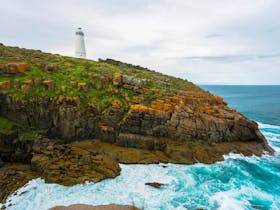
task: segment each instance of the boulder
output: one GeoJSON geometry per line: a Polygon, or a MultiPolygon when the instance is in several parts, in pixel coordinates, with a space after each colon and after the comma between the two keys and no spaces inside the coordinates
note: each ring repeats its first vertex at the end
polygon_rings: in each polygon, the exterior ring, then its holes
{"type": "Polygon", "coordinates": [[[70,83],[71,86],[76,87],[78,82],[76,81],[71,80],[70,83]]]}
{"type": "Polygon", "coordinates": [[[42,80],[40,78],[36,78],[32,81],[34,81],[34,85],[37,86],[38,86],[42,84],[42,80]]]}
{"type": "Polygon", "coordinates": [[[123,83],[129,85],[139,87],[145,86],[144,85],[148,82],[144,79],[143,79],[131,76],[123,75],[122,80],[123,83]]]}
{"type": "Polygon", "coordinates": [[[114,86],[121,86],[122,84],[122,75],[118,73],[119,74],[115,74],[113,77],[112,81],[114,86]]]}
{"type": "Polygon", "coordinates": [[[165,184],[160,183],[156,182],[148,182],[144,184],[158,189],[165,185],[165,184]]]}
{"type": "Polygon", "coordinates": [[[31,90],[33,83],[33,81],[31,80],[26,80],[28,81],[23,81],[21,87],[22,92],[27,93],[31,90]]]}
{"type": "Polygon", "coordinates": [[[30,68],[30,65],[27,63],[20,62],[16,63],[9,63],[3,66],[2,64],[1,69],[5,72],[3,73],[14,74],[19,73],[23,73],[30,68]]]}
{"type": "Polygon", "coordinates": [[[6,81],[0,82],[0,90],[9,90],[11,85],[11,84],[10,80],[8,80],[6,81]]]}
{"type": "Polygon", "coordinates": [[[77,85],[78,89],[86,92],[87,90],[88,92],[88,88],[87,83],[83,82],[78,82],[77,85]]]}
{"type": "Polygon", "coordinates": [[[54,88],[55,83],[54,82],[52,79],[47,79],[43,81],[43,83],[45,86],[47,90],[53,90],[54,88]]]}
{"type": "Polygon", "coordinates": [[[28,93],[30,91],[31,87],[31,86],[26,84],[22,84],[21,87],[21,91],[24,93],[28,93]]]}
{"type": "Polygon", "coordinates": [[[45,65],[45,66],[44,70],[48,72],[49,72],[53,71],[57,69],[57,66],[54,64],[49,64],[45,65]]]}

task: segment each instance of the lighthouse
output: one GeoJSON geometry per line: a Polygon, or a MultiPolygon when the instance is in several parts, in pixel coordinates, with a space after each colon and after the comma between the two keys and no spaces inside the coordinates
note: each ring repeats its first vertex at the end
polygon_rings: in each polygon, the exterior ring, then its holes
{"type": "Polygon", "coordinates": [[[78,32],[77,30],[76,35],[75,52],[75,57],[82,58],[86,58],[85,44],[84,39],[84,34],[82,30],[82,28],[78,28],[78,32]]]}

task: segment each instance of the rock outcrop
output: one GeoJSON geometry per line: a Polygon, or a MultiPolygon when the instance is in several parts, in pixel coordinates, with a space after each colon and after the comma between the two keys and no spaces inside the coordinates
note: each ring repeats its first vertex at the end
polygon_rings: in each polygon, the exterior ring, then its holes
{"type": "Polygon", "coordinates": [[[55,183],[62,184],[60,185],[70,186],[74,184],[84,183],[86,181],[98,182],[106,178],[114,178],[120,174],[120,168],[118,162],[108,157],[101,154],[91,153],[91,152],[77,147],[73,147],[66,145],[55,145],[42,150],[38,154],[34,154],[31,160],[31,169],[37,173],[40,177],[44,178],[46,182],[55,183]]]}
{"type": "Polygon", "coordinates": [[[4,73],[11,74],[23,73],[30,68],[30,64],[22,62],[13,62],[15,63],[1,64],[0,67],[0,71],[3,71],[4,73]]]}
{"type": "Polygon", "coordinates": [[[45,131],[48,136],[59,138],[69,141],[71,140],[96,138],[106,142],[114,143],[120,146],[139,148],[153,150],[164,150],[167,142],[172,140],[181,141],[203,142],[207,144],[213,144],[225,142],[258,142],[265,145],[267,141],[259,131],[256,123],[249,120],[238,112],[227,107],[226,103],[219,97],[204,93],[197,93],[185,92],[180,95],[167,98],[163,100],[156,100],[152,102],[151,106],[136,104],[131,105],[127,112],[119,108],[120,104],[113,102],[114,106],[109,112],[104,112],[93,106],[82,107],[78,98],[65,97],[49,98],[33,98],[30,100],[21,100],[15,99],[6,94],[1,96],[1,106],[0,114],[19,124],[23,125],[27,124],[45,131]]]}
{"type": "Polygon", "coordinates": [[[0,67],[1,80],[0,85],[0,120],[5,118],[0,125],[0,176],[4,178],[0,182],[0,197],[3,201],[9,193],[26,183],[31,178],[42,177],[48,182],[53,182],[65,185],[69,185],[91,181],[96,182],[106,178],[112,178],[120,174],[120,168],[117,162],[128,163],[152,163],[165,162],[191,164],[197,162],[212,163],[223,159],[223,155],[230,152],[235,152],[247,155],[262,155],[265,150],[271,154],[273,150],[258,129],[257,124],[236,111],[228,107],[221,97],[213,95],[188,81],[161,74],[145,68],[108,59],[99,62],[82,59],[77,59],[35,51],[0,45],[1,62],[0,67]],[[3,126],[8,120],[12,122],[8,127],[3,126]]]}

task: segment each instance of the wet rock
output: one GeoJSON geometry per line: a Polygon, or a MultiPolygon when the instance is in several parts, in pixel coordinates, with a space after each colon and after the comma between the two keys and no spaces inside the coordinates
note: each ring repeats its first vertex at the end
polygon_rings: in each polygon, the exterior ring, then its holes
{"type": "Polygon", "coordinates": [[[78,147],[73,147],[65,145],[60,145],[51,150],[43,151],[39,154],[34,155],[31,161],[31,168],[39,174],[43,178],[48,182],[52,183],[56,183],[68,186],[89,181],[97,182],[102,180],[106,178],[113,178],[119,175],[121,170],[119,166],[118,162],[106,156],[93,154],[86,150],[78,147]]]}
{"type": "Polygon", "coordinates": [[[165,185],[165,184],[160,183],[156,182],[149,182],[144,184],[158,189],[165,185]]]}
{"type": "Polygon", "coordinates": [[[29,181],[34,178],[37,178],[35,174],[30,170],[30,166],[26,164],[22,164],[18,163],[10,164],[6,163],[3,167],[0,168],[0,178],[1,176],[0,183],[0,202],[5,203],[6,198],[13,192],[17,190],[19,188],[23,186],[29,181]]]}

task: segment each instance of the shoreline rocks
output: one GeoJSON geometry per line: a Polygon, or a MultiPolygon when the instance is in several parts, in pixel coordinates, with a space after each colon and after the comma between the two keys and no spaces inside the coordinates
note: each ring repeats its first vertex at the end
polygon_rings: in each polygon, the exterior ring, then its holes
{"type": "Polygon", "coordinates": [[[116,205],[112,204],[108,205],[103,205],[95,206],[83,204],[73,204],[75,205],[65,206],[59,206],[49,209],[52,210],[141,210],[138,208],[133,206],[125,205],[116,205]]]}

